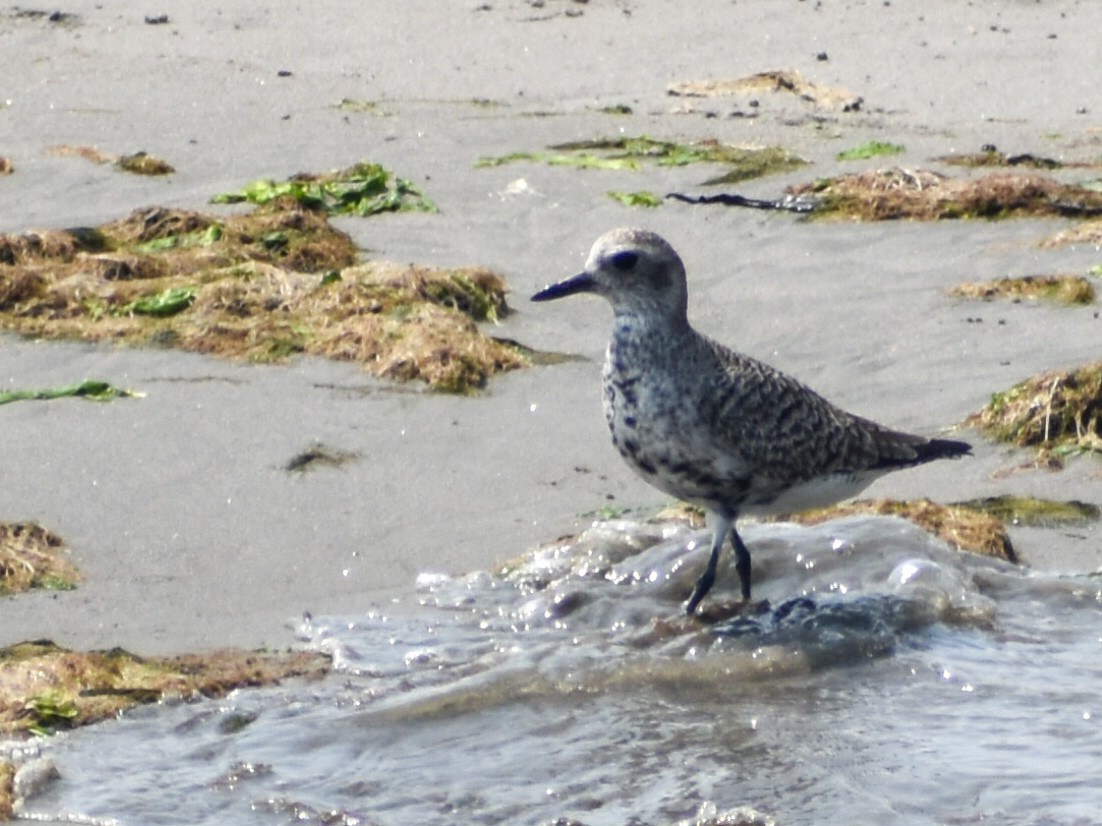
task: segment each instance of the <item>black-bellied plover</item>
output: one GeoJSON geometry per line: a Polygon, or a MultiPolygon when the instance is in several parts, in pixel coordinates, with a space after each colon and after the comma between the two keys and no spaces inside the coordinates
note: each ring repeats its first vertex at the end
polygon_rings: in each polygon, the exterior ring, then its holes
{"type": "Polygon", "coordinates": [[[613,442],[629,465],[653,486],[670,495],[705,508],[713,515],[714,533],[709,561],[685,605],[691,615],[714,583],[719,556],[727,535],[731,537],[743,599],[751,594],[751,556],[734,526],[740,514],[793,512],[850,498],[886,472],[971,452],[968,443],[902,433],[841,410],[798,381],[757,360],[735,352],[693,330],[687,318],[687,289],[684,265],[674,249],[659,235],[639,229],[616,229],[597,239],[582,273],[549,286],[531,298],[540,302],[580,293],[594,293],[610,301],[616,317],[603,371],[604,409],[613,442]]]}

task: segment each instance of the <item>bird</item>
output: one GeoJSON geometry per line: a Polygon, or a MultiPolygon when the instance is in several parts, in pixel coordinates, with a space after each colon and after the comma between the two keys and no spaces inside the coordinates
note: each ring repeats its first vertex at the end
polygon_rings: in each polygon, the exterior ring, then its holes
{"type": "Polygon", "coordinates": [[[641,229],[619,227],[597,238],[581,273],[549,285],[532,296],[531,301],[542,302],[588,292],[609,301],[615,318],[603,368],[603,408],[613,443],[628,465],[652,486],[669,495],[707,510],[714,526],[709,560],[683,607],[691,617],[715,582],[718,562],[727,537],[731,539],[743,602],[751,598],[751,555],[735,526],[740,515],[796,512],[848,500],[885,473],[945,458],[957,458],[972,453],[969,443],[902,432],[840,409],[798,380],[754,358],[735,351],[693,329],[687,317],[688,293],[685,265],[673,247],[657,233],[641,229]]]}

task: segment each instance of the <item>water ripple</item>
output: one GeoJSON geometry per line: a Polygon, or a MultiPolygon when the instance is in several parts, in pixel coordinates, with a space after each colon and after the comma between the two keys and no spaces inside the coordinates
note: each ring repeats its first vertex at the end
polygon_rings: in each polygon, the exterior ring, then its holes
{"type": "Polygon", "coordinates": [[[680,607],[704,561],[708,536],[677,525],[599,524],[579,537],[535,550],[493,571],[454,577],[426,573],[418,582],[419,609],[398,614],[304,620],[296,630],[303,643],[331,653],[338,672],[322,684],[238,692],[226,700],[145,708],[46,745],[62,777],[27,805],[38,817],[65,816],[133,823],[349,824],[556,823],[586,824],[763,823],[1095,822],[1102,800],[1095,778],[1102,753],[1097,686],[1102,675],[1102,607],[1097,580],[1033,577],[1007,564],[956,553],[903,521],[863,517],[808,527],[748,524],[743,535],[755,554],[757,604],[741,606],[733,593],[734,571],[722,568],[706,621],[684,617],[680,607]]]}

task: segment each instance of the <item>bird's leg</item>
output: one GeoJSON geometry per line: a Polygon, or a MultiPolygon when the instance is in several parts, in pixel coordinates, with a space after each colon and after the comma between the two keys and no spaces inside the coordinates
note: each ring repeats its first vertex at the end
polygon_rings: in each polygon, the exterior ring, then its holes
{"type": "Polygon", "coordinates": [[[739,535],[733,522],[730,527],[730,535],[735,553],[736,561],[735,567],[738,574],[742,596],[744,600],[749,600],[751,595],[751,555],[739,535]]]}
{"type": "MultiPolygon", "coordinates": [[[[708,563],[704,572],[697,581],[685,607],[686,613],[690,615],[694,614],[698,605],[714,584],[719,557],[727,535],[730,531],[733,538],[738,538],[733,528],[734,520],[727,517],[718,517],[714,530],[712,546],[708,563]]],[[[749,571],[749,554],[742,545],[741,540],[736,540],[736,554],[739,554],[739,546],[745,555],[747,571],[747,584],[749,571]]],[[[741,582],[742,573],[739,568],[741,582]]]]}

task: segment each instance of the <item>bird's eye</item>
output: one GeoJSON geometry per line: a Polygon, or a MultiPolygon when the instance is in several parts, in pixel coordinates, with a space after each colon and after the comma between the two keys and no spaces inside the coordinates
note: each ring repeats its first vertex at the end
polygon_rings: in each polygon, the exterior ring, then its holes
{"type": "Polygon", "coordinates": [[[623,272],[628,272],[634,268],[638,260],[638,253],[631,251],[622,251],[612,256],[611,262],[615,268],[623,272]]]}

